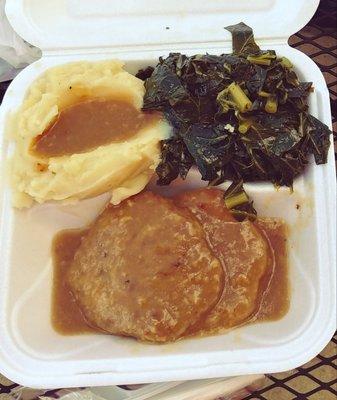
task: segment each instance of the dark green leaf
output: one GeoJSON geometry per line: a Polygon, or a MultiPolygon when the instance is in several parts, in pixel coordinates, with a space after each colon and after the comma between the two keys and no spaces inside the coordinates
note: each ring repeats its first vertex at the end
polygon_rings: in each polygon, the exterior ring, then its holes
{"type": "Polygon", "coordinates": [[[253,201],[250,201],[249,197],[245,191],[243,185],[243,179],[237,181],[233,181],[224,194],[224,200],[227,208],[229,208],[233,215],[237,220],[242,221],[246,219],[255,220],[257,215],[257,213],[253,205],[253,201]]]}
{"type": "Polygon", "coordinates": [[[310,137],[309,145],[309,149],[314,155],[316,164],[323,164],[327,162],[328,151],[330,146],[330,136],[331,132],[328,127],[312,115],[307,115],[307,126],[306,128],[309,139],[310,137]]]}
{"type": "Polygon", "coordinates": [[[216,179],[218,184],[220,183],[221,171],[223,167],[232,156],[229,152],[231,143],[231,137],[228,131],[224,129],[220,126],[216,127],[208,126],[204,126],[201,124],[193,124],[188,130],[184,136],[183,139],[201,174],[203,180],[212,181],[216,179]]]}
{"type": "Polygon", "coordinates": [[[154,70],[154,68],[150,66],[147,67],[147,68],[139,70],[137,74],[136,73],[136,77],[144,81],[149,78],[150,78],[154,70]]]}
{"type": "Polygon", "coordinates": [[[238,24],[225,27],[232,35],[232,41],[233,53],[237,55],[241,55],[256,54],[260,52],[260,48],[255,42],[252,28],[251,28],[242,22],[238,24]]]}
{"type": "Polygon", "coordinates": [[[306,98],[309,94],[311,90],[312,86],[312,82],[300,82],[298,86],[287,89],[288,97],[291,98],[306,98]]]}
{"type": "Polygon", "coordinates": [[[187,149],[184,143],[181,139],[170,139],[162,141],[161,148],[161,161],[158,166],[156,170],[158,177],[157,183],[160,185],[168,185],[179,176],[184,179],[185,179],[190,169],[193,164],[193,159],[187,149]]]}

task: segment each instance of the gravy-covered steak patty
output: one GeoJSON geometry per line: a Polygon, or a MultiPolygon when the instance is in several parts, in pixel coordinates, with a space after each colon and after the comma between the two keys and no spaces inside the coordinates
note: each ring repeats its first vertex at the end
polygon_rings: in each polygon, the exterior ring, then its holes
{"type": "Polygon", "coordinates": [[[201,223],[214,253],[222,263],[225,273],[225,287],[221,299],[204,320],[190,329],[188,333],[213,333],[242,323],[252,315],[258,306],[259,294],[259,282],[269,266],[269,250],[268,245],[262,233],[249,221],[237,222],[225,206],[223,198],[223,191],[215,189],[200,189],[183,193],[176,198],[176,204],[181,207],[187,207],[201,223]]]}
{"type": "Polygon", "coordinates": [[[146,192],[131,198],[116,206],[108,206],[89,229],[75,255],[67,275],[69,287],[88,323],[109,333],[130,336],[146,341],[161,342],[171,341],[181,337],[190,326],[196,324],[218,302],[223,290],[223,269],[220,262],[209,248],[202,228],[199,223],[187,209],[180,209],[171,200],[146,192]]]}

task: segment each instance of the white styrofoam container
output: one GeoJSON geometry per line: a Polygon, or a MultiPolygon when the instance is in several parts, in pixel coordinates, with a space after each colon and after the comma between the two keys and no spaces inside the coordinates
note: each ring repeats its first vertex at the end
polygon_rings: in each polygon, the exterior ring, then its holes
{"type": "MultiPolygon", "coordinates": [[[[289,257],[291,292],[291,306],[287,315],[279,321],[246,326],[223,335],[185,340],[172,344],[158,345],[143,344],[131,339],[100,335],[62,336],[53,331],[50,321],[52,270],[50,245],[53,235],[61,229],[83,226],[92,220],[107,199],[105,195],[69,206],[53,204],[37,205],[28,210],[18,211],[11,208],[10,191],[1,175],[0,286],[0,371],[11,379],[24,385],[38,388],[106,385],[198,379],[281,371],[291,369],[311,359],[327,344],[335,329],[336,291],[336,196],[334,154],[331,146],[327,165],[320,166],[311,164],[304,175],[296,180],[292,195],[286,187],[277,190],[269,183],[247,184],[246,188],[253,199],[260,215],[284,218],[289,225],[289,257]]],[[[310,97],[310,112],[331,127],[331,117],[328,91],[323,77],[317,66],[305,55],[287,45],[287,38],[307,23],[317,7],[318,0],[205,1],[157,0],[92,1],[88,0],[7,0],[6,12],[15,30],[28,41],[42,49],[42,58],[22,71],[10,85],[0,109],[1,159],[5,161],[10,150],[4,138],[5,116],[21,104],[26,90],[35,78],[49,67],[75,60],[95,60],[118,58],[126,61],[126,69],[132,73],[149,64],[156,64],[158,57],[172,51],[180,51],[189,54],[208,52],[218,54],[231,51],[230,35],[222,27],[242,20],[253,27],[259,44],[264,48],[272,48],[292,61],[301,80],[314,82],[315,91],[310,97]]],[[[197,173],[191,173],[186,185],[193,188],[202,185],[197,173]]],[[[163,191],[181,190],[181,182],[163,191]]]]}

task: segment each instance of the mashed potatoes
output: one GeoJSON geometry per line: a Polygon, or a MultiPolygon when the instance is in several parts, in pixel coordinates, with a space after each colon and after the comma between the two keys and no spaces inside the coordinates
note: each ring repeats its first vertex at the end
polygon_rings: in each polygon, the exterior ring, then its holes
{"type": "Polygon", "coordinates": [[[55,67],[48,70],[31,85],[22,105],[10,122],[10,134],[16,145],[10,167],[13,190],[13,202],[16,207],[30,206],[34,200],[40,203],[50,200],[71,201],[94,196],[108,191],[112,193],[111,201],[116,204],[125,198],[142,190],[151,177],[158,163],[160,154],[159,141],[169,136],[170,126],[164,121],[160,120],[154,125],[146,127],[125,141],[103,145],[87,152],[55,157],[43,158],[30,151],[32,141],[43,132],[63,109],[83,99],[112,97],[116,96],[125,98],[138,110],[142,107],[144,91],[143,82],[137,78],[123,70],[123,63],[114,60],[95,62],[77,62],[55,67]]]}

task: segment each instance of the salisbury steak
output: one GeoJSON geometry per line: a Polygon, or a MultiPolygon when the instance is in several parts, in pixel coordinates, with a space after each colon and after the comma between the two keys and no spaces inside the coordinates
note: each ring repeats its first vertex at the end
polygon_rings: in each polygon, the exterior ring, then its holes
{"type": "Polygon", "coordinates": [[[259,288],[261,279],[270,267],[269,246],[260,230],[251,221],[237,222],[226,207],[223,198],[223,191],[215,189],[200,189],[183,193],[175,199],[178,206],[188,208],[201,223],[204,230],[208,237],[212,250],[222,263],[225,273],[225,285],[222,297],[215,307],[211,310],[206,319],[189,330],[189,333],[214,333],[243,323],[257,311],[261,289],[259,288]]]}
{"type": "Polygon", "coordinates": [[[223,270],[221,264],[209,248],[203,230],[197,221],[188,210],[180,209],[170,200],[145,192],[131,198],[116,206],[108,206],[93,224],[83,239],[71,265],[67,276],[69,286],[88,323],[109,333],[130,336],[146,341],[163,342],[175,340],[183,335],[186,330],[204,316],[217,302],[223,290],[223,270]]]}

